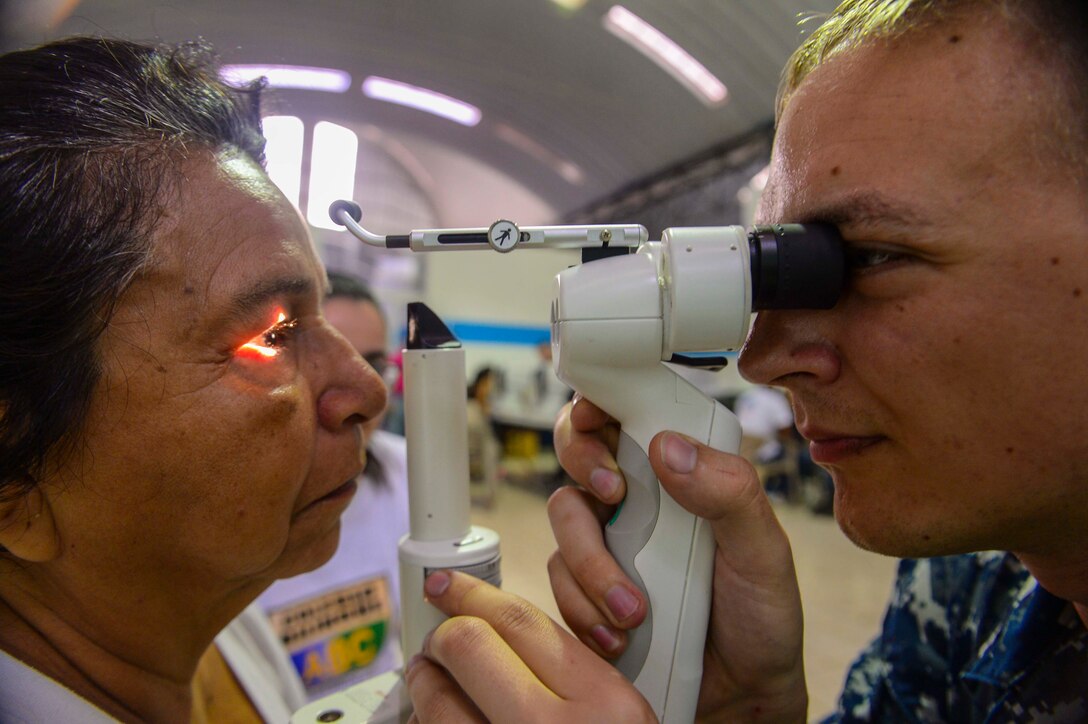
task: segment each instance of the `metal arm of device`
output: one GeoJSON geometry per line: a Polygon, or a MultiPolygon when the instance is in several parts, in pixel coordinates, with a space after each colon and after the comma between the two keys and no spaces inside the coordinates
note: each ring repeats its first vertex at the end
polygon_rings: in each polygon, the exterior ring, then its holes
{"type": "Polygon", "coordinates": [[[645,228],[637,225],[519,228],[510,221],[498,221],[486,229],[434,229],[385,238],[362,229],[357,204],[337,201],[330,210],[332,218],[368,244],[424,251],[490,249],[506,252],[519,245],[549,247],[639,246],[638,251],[570,268],[557,275],[551,312],[553,363],[558,377],[621,423],[617,462],[628,483],[628,494],[604,532],[609,550],[650,602],[646,621],[629,635],[629,645],[616,664],[646,698],[663,722],[691,722],[695,716],[710,605],[714,543],[709,524],[683,509],[663,491],[648,462],[648,447],[653,435],[665,429],[678,431],[722,451],[737,453],[741,431],[734,414],[683,379],[669,363],[721,367],[726,357],[690,357],[689,353],[730,352],[744,344],[752,312],[769,309],[818,309],[834,307],[843,287],[845,262],[837,229],[824,225],[773,225],[747,230],[738,226],[666,229],[660,242],[650,242],[645,228]]]}
{"type": "Polygon", "coordinates": [[[648,233],[644,226],[636,225],[536,226],[519,227],[511,221],[501,220],[494,222],[490,227],[413,230],[409,234],[384,236],[373,233],[361,226],[361,209],[355,202],[340,200],[330,206],[330,215],[333,221],[342,225],[355,236],[368,245],[385,248],[409,248],[414,251],[481,250],[489,249],[505,253],[517,247],[540,248],[635,247],[648,240],[648,233]]]}

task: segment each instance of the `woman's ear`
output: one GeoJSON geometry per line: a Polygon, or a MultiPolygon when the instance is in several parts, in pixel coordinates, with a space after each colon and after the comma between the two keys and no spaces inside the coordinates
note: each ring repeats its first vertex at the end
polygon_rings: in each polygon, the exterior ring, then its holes
{"type": "Polygon", "coordinates": [[[59,540],[52,511],[48,501],[37,484],[23,493],[10,496],[0,496],[0,544],[9,556],[28,562],[42,563],[56,558],[60,549],[59,540]]]}

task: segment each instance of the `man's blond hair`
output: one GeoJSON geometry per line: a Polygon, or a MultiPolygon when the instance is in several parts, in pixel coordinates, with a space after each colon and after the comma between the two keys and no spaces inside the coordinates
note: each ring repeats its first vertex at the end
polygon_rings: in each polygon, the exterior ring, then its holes
{"type": "MultiPolygon", "coordinates": [[[[808,75],[829,58],[875,40],[895,37],[927,29],[947,19],[991,12],[1001,13],[1019,33],[1034,56],[1048,67],[1057,103],[1040,109],[1040,114],[1048,116],[1053,128],[1043,134],[1065,160],[1074,162],[1082,175],[1088,173],[1088,96],[1083,79],[1088,76],[1088,42],[1083,29],[1088,21],[1088,0],[843,0],[804,41],[788,60],[781,77],[776,104],[776,118],[780,118],[790,97],[808,75]]],[[[813,15],[805,21],[820,18],[813,15]]]]}

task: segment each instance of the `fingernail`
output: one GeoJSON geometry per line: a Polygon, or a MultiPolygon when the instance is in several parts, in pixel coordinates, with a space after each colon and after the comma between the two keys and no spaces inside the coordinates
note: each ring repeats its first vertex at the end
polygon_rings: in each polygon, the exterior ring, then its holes
{"type": "Polygon", "coordinates": [[[612,653],[619,649],[621,642],[619,638],[610,629],[603,625],[597,625],[592,628],[590,632],[591,636],[604,652],[612,653]]]}
{"type": "Polygon", "coordinates": [[[424,588],[425,594],[429,597],[437,597],[442,595],[449,588],[451,581],[449,573],[445,571],[437,571],[426,578],[424,588]]]}
{"type": "Polygon", "coordinates": [[[615,472],[603,467],[598,467],[592,471],[589,482],[594,491],[602,498],[609,498],[615,493],[619,486],[620,482],[620,476],[615,472]]]}
{"type": "Polygon", "coordinates": [[[638,599],[629,591],[620,584],[611,588],[605,595],[605,600],[608,607],[618,621],[623,621],[632,615],[638,609],[638,599]]]}
{"type": "Polygon", "coordinates": [[[677,434],[666,434],[663,444],[663,458],[666,465],[676,473],[689,473],[694,470],[697,460],[697,453],[696,448],[677,434]]]}

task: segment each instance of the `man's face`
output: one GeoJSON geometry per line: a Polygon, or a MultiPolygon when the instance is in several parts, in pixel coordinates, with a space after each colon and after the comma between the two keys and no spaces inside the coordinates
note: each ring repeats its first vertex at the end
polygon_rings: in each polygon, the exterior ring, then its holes
{"type": "Polygon", "coordinates": [[[339,538],[339,517],[354,493],[354,479],[362,466],[361,424],[384,408],[384,386],[320,312],[326,279],[302,221],[255,164],[236,155],[209,156],[189,164],[181,191],[153,239],[153,267],[125,292],[100,346],[104,372],[92,400],[88,425],[74,460],[57,475],[58,484],[47,486],[65,551],[59,562],[78,575],[91,570],[107,587],[120,581],[139,592],[171,592],[180,598],[262,587],[274,579],[311,569],[331,557],[339,538]]]}
{"type": "MultiPolygon", "coordinates": [[[[353,299],[346,297],[335,297],[326,300],[324,306],[324,315],[328,322],[346,339],[362,358],[375,363],[379,368],[387,364],[386,353],[386,327],[380,310],[373,304],[368,301],[353,299]]],[[[363,425],[367,437],[379,427],[383,415],[377,415],[363,425]]]]}
{"type": "Polygon", "coordinates": [[[763,222],[836,222],[851,249],[849,287],[833,311],[761,312],[742,356],[740,369],[754,382],[784,386],[790,392],[799,429],[810,442],[814,459],[830,469],[835,481],[835,514],[842,528],[860,545],[895,555],[921,556],[991,548],[1043,553],[1061,545],[1088,523],[1088,441],[1083,422],[1088,403],[1088,203],[1056,156],[1039,153],[1040,106],[1053,103],[1047,73],[1026,57],[1017,40],[999,23],[977,17],[890,43],[863,47],[832,59],[812,73],[792,96],[781,122],[761,212],[763,222]]]}

